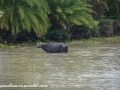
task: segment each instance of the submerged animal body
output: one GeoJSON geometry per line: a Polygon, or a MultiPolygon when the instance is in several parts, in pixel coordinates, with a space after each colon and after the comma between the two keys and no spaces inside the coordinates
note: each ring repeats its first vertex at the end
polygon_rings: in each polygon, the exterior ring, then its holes
{"type": "Polygon", "coordinates": [[[37,48],[41,48],[48,53],[67,53],[68,51],[68,46],[64,43],[55,43],[41,44],[40,43],[36,45],[37,48]]]}

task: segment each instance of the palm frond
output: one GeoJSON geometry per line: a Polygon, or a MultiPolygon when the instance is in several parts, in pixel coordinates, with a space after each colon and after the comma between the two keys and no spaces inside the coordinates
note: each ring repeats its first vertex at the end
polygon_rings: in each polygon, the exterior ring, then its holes
{"type": "Polygon", "coordinates": [[[75,18],[71,16],[66,17],[70,20],[69,21],[75,24],[80,25],[81,23],[75,18]]]}
{"type": "MultiPolygon", "coordinates": [[[[43,0],[0,0],[0,10],[2,10],[4,14],[3,15],[0,19],[0,26],[5,28],[9,30],[11,30],[11,31],[13,34],[18,32],[21,29],[29,31],[31,31],[31,29],[35,30],[36,32],[37,34],[37,32],[42,33],[43,29],[46,30],[47,30],[48,24],[48,18],[44,10],[44,6],[43,8],[44,2],[47,3],[43,0]]],[[[36,34],[39,36],[41,35],[36,34]]]]}
{"type": "Polygon", "coordinates": [[[53,18],[50,17],[51,20],[55,25],[57,21],[57,24],[60,24],[60,22],[62,26],[66,26],[65,23],[68,24],[68,23],[80,25],[85,24],[91,27],[91,26],[95,26],[97,24],[94,24],[94,20],[93,18],[91,19],[93,22],[92,24],[94,25],[89,25],[92,23],[89,23],[88,18],[92,15],[89,13],[93,13],[94,11],[90,8],[93,6],[86,4],[85,3],[84,5],[83,0],[45,0],[47,1],[51,11],[50,16],[55,16],[54,18],[52,17],[53,18]],[[87,15],[85,14],[89,14],[89,17],[88,15],[87,15]],[[63,23],[64,21],[64,25],[63,23]]]}
{"type": "Polygon", "coordinates": [[[59,14],[60,13],[62,12],[62,9],[58,6],[56,10],[59,14]]]}
{"type": "Polygon", "coordinates": [[[63,9],[66,14],[73,14],[73,10],[69,8],[65,8],[63,9]]]}
{"type": "Polygon", "coordinates": [[[20,4],[20,6],[17,6],[20,17],[22,20],[25,16],[25,12],[24,7],[23,8],[20,4]]]}

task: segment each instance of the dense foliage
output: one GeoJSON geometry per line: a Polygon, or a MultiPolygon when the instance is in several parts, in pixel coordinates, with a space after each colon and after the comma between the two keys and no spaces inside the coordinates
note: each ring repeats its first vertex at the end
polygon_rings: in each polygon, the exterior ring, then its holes
{"type": "Polygon", "coordinates": [[[0,25],[2,28],[0,29],[11,30],[12,34],[14,34],[20,32],[22,30],[27,30],[28,32],[32,30],[30,29],[34,29],[35,33],[36,31],[37,36],[41,36],[41,34],[45,32],[47,28],[48,24],[47,26],[47,18],[45,17],[45,13],[43,9],[43,3],[45,4],[44,0],[0,0],[0,9],[3,14],[1,18],[0,19],[0,25]]]}
{"type": "Polygon", "coordinates": [[[119,35],[120,30],[119,32],[120,24],[119,26],[120,6],[120,0],[0,0],[0,42],[3,43],[6,41],[9,42],[18,42],[35,41],[38,39],[46,40],[59,41],[64,41],[68,40],[73,39],[87,38],[97,36],[111,36],[115,35],[119,35]]]}
{"type": "Polygon", "coordinates": [[[92,9],[89,9],[93,6],[86,4],[85,4],[81,1],[83,0],[47,0],[50,10],[49,18],[50,18],[52,24],[56,25],[58,27],[60,25],[64,27],[65,29],[69,27],[74,24],[78,25],[82,25],[85,24],[89,26],[91,28],[97,25],[97,23],[92,17],[90,13],[94,12],[93,11],[92,9]]]}

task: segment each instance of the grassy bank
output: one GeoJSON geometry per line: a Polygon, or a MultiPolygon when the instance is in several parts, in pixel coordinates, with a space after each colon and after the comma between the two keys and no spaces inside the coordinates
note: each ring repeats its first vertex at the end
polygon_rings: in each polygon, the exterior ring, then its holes
{"type": "Polygon", "coordinates": [[[79,43],[77,44],[82,43],[93,43],[94,44],[101,43],[114,42],[120,42],[120,36],[116,36],[114,37],[100,37],[94,38],[84,39],[78,40],[74,40],[70,42],[67,43],[72,44],[76,44],[79,43]]]}
{"type": "Polygon", "coordinates": [[[36,45],[36,43],[31,41],[27,41],[29,42],[24,42],[21,44],[16,44],[18,43],[14,44],[10,43],[12,44],[0,44],[0,48],[13,48],[22,47],[29,46],[36,45]]]}
{"type": "MultiPolygon", "coordinates": [[[[68,41],[65,43],[70,44],[97,44],[102,43],[115,42],[120,42],[120,36],[116,36],[114,37],[100,37],[94,38],[84,39],[76,40],[68,41]]],[[[0,44],[0,48],[14,48],[19,47],[30,46],[35,45],[39,42],[41,41],[34,42],[28,41],[29,42],[25,42],[21,44],[0,44]]]]}

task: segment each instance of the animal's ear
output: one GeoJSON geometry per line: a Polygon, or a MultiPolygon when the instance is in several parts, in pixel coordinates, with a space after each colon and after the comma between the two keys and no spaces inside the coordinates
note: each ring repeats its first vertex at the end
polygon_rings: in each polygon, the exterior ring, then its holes
{"type": "Polygon", "coordinates": [[[44,44],[41,42],[39,42],[39,44],[44,44]]]}
{"type": "Polygon", "coordinates": [[[36,44],[39,45],[43,43],[39,42],[36,44]]]}

